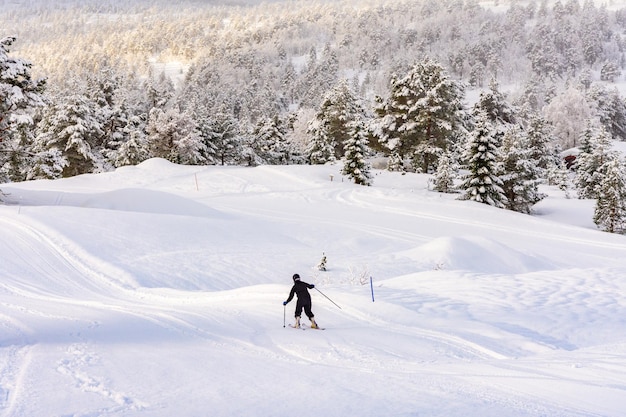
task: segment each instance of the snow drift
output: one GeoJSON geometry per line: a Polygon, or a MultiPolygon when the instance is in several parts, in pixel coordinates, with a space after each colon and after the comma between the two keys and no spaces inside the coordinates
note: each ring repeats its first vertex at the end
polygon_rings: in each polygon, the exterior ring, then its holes
{"type": "Polygon", "coordinates": [[[463,270],[487,274],[513,274],[544,270],[554,268],[549,260],[537,254],[525,253],[493,240],[478,236],[464,236],[460,237],[445,237],[437,238],[412,250],[400,254],[416,259],[416,264],[419,269],[463,270]]]}

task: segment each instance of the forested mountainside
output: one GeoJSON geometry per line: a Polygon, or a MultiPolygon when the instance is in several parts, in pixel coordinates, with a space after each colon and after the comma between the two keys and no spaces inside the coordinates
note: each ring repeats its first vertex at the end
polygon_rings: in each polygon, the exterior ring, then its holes
{"type": "Polygon", "coordinates": [[[265,164],[320,163],[345,158],[350,138],[353,157],[378,153],[389,157],[390,168],[425,172],[435,170],[443,153],[450,152],[451,163],[465,164],[464,148],[476,131],[480,107],[489,118],[487,128],[499,137],[513,125],[526,137],[539,136],[547,153],[576,146],[603,135],[616,140],[626,139],[626,105],[618,87],[623,82],[626,12],[616,1],[601,4],[591,1],[356,0],[231,1],[26,1],[3,1],[1,9],[3,80],[13,87],[28,79],[31,94],[4,98],[0,160],[2,181],[57,177],[104,171],[157,156],[183,164],[265,164]]]}

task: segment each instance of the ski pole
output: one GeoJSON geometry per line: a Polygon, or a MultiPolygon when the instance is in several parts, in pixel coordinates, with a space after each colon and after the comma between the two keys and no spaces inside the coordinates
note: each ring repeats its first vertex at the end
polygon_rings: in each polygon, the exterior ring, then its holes
{"type": "Polygon", "coordinates": [[[286,325],[285,327],[286,323],[286,306],[284,303],[284,315],[283,326],[285,329],[286,325]]]}
{"type": "Polygon", "coordinates": [[[332,300],[318,289],[317,288],[316,286],[315,289],[332,303],[340,309],[342,308],[338,305],[332,300]]]}

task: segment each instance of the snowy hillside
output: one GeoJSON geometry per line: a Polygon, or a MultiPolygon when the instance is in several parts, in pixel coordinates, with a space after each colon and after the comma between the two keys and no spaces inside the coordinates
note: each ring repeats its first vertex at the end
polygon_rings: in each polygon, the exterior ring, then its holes
{"type": "Polygon", "coordinates": [[[0,251],[2,258],[0,294],[0,416],[164,416],[622,416],[626,407],[626,238],[597,231],[591,221],[593,203],[567,199],[553,188],[531,217],[427,191],[427,176],[376,171],[374,187],[359,187],[341,179],[338,166],[224,167],[183,167],[154,158],[138,166],[61,180],[2,185],[10,204],[0,206],[0,251]],[[291,329],[294,301],[283,308],[295,271],[322,292],[312,290],[314,314],[326,331],[291,329]],[[328,272],[314,269],[324,252],[328,258],[328,272]],[[373,277],[374,303],[368,277],[373,277]]]}

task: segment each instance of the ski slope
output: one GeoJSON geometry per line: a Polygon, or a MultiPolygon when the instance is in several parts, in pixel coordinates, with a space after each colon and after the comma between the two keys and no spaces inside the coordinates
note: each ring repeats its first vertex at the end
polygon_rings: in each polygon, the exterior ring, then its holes
{"type": "Polygon", "coordinates": [[[597,231],[592,221],[593,201],[566,199],[558,189],[545,188],[550,197],[539,204],[531,217],[428,191],[427,176],[376,171],[373,187],[356,186],[340,176],[340,166],[189,167],[154,158],[135,167],[65,179],[1,185],[6,203],[0,206],[0,417],[209,416],[624,416],[626,401],[626,237],[597,231]],[[325,331],[290,329],[295,302],[283,307],[295,272],[322,292],[312,290],[313,310],[325,331]],[[326,273],[315,269],[324,252],[329,260],[326,273]]]}

